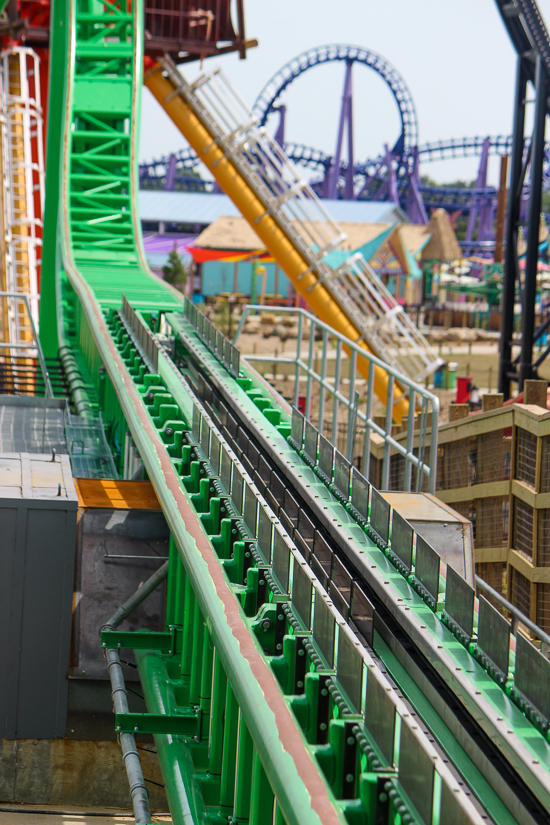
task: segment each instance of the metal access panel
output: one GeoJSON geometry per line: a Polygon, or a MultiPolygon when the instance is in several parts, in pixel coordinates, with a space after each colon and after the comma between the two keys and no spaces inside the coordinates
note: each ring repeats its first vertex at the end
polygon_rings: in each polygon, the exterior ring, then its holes
{"type": "Polygon", "coordinates": [[[68,456],[19,453],[0,453],[0,535],[2,539],[0,558],[0,737],[9,739],[42,738],[64,737],[66,722],[76,531],[78,502],[68,456]]]}
{"type": "Polygon", "coordinates": [[[427,493],[385,492],[381,494],[392,506],[440,556],[443,563],[451,565],[471,586],[475,588],[475,572],[472,525],[470,521],[434,496],[427,493]]]}

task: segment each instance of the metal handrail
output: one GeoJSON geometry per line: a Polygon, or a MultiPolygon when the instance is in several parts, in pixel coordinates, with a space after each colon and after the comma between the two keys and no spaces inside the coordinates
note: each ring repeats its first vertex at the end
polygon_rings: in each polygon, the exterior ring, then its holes
{"type": "Polygon", "coordinates": [[[334,271],[324,260],[325,254],[337,248],[346,237],[309,185],[300,178],[282,148],[263,127],[257,128],[251,111],[218,69],[199,78],[193,83],[187,84],[171,59],[166,56],[159,61],[175,89],[174,94],[180,94],[206,127],[216,143],[265,207],[265,211],[257,220],[271,214],[302,259],[310,265],[298,277],[298,281],[308,272],[316,278],[307,291],[322,286],[364,340],[386,361],[395,361],[399,370],[406,371],[408,358],[413,360],[414,375],[429,375],[443,363],[426,339],[408,318],[395,318],[403,310],[359,252],[334,271]],[[372,322],[380,322],[381,328],[376,335],[372,322]]]}
{"type": "Polygon", "coordinates": [[[475,576],[476,587],[485,592],[512,615],[511,626],[513,636],[518,634],[518,626],[520,622],[541,641],[541,651],[546,657],[550,651],[550,636],[530,619],[521,611],[477,575],[475,576]]]}
{"type": "MultiPolygon", "coordinates": [[[[31,347],[36,349],[38,358],[40,365],[44,382],[45,392],[45,397],[54,397],[53,391],[43,352],[34,321],[31,310],[28,297],[28,295],[15,292],[1,292],[0,293],[0,298],[8,298],[20,300],[24,302],[29,319],[35,344],[31,347]]],[[[29,349],[27,345],[16,343],[12,343],[9,348],[18,349],[29,349]]]]}
{"type": "MultiPolygon", "coordinates": [[[[301,370],[307,378],[306,393],[306,419],[311,415],[311,382],[315,381],[320,386],[319,413],[319,430],[323,425],[325,392],[333,396],[333,408],[331,440],[336,447],[338,424],[338,408],[341,403],[348,408],[349,417],[346,457],[351,461],[357,419],[365,425],[365,442],[363,454],[363,474],[368,477],[370,454],[370,437],[372,432],[380,436],[385,444],[382,469],[382,489],[389,489],[391,449],[405,458],[404,489],[408,493],[411,489],[412,466],[417,468],[416,492],[422,491],[422,478],[427,476],[429,493],[436,493],[438,430],[440,405],[438,397],[396,369],[393,365],[385,363],[360,345],[346,337],[304,309],[289,307],[275,307],[276,314],[293,314],[298,316],[298,333],[295,357],[282,356],[249,355],[241,353],[241,358],[247,361],[266,361],[276,363],[293,363],[295,368],[294,406],[298,407],[299,381],[301,370]],[[374,392],[374,369],[368,370],[366,413],[359,409],[355,389],[358,356],[364,358],[374,367],[378,367],[388,374],[385,428],[381,426],[372,419],[372,404],[374,392]],[[406,446],[391,435],[392,410],[397,399],[393,395],[397,386],[409,397],[406,446]],[[350,389],[348,398],[340,391],[341,373],[341,359],[343,350],[349,352],[350,370],[350,389]],[[337,343],[334,384],[326,378],[328,337],[336,339],[337,343]],[[316,329],[323,331],[323,339],[320,373],[314,369],[314,342],[316,329]],[[308,361],[304,361],[301,354],[304,320],[310,321],[310,331],[308,361]],[[430,404],[432,414],[429,464],[422,459],[429,421],[430,404]],[[420,420],[419,443],[419,456],[414,455],[415,417],[419,413],[420,420]],[[350,434],[349,425],[354,431],[350,434]]],[[[245,305],[233,342],[236,345],[249,313],[266,311],[266,307],[259,305],[245,305]]]]}

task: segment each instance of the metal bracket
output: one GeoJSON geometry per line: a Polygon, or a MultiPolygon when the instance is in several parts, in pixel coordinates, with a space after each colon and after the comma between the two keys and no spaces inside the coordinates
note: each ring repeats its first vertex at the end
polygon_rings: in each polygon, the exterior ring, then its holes
{"type": "Polygon", "coordinates": [[[169,632],[143,631],[101,631],[101,647],[107,649],[128,649],[153,650],[165,653],[172,654],[176,651],[176,640],[177,628],[175,627],[169,632]]]}
{"type": "Polygon", "coordinates": [[[187,710],[176,715],[141,713],[126,713],[116,714],[115,721],[115,728],[118,733],[131,733],[168,734],[195,737],[200,729],[200,708],[195,710],[187,710]]]}

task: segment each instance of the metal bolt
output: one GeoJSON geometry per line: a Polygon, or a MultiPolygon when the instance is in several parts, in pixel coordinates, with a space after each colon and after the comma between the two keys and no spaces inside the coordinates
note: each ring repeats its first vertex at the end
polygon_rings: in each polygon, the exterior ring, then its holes
{"type": "Polygon", "coordinates": [[[268,618],[264,618],[261,622],[261,628],[266,632],[272,629],[273,625],[273,622],[268,618]]]}

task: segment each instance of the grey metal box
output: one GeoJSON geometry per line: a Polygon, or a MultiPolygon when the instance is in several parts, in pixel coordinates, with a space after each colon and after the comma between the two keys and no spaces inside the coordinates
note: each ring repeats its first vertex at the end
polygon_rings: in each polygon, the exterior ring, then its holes
{"type": "Polygon", "coordinates": [[[68,455],[57,455],[53,462],[51,454],[0,453],[0,737],[11,739],[59,737],[65,735],[70,648],[76,529],[78,501],[72,478],[68,455]]]}
{"type": "Polygon", "coordinates": [[[475,588],[475,567],[472,525],[470,521],[434,496],[426,493],[384,492],[380,493],[412,526],[433,548],[440,556],[443,562],[452,566],[471,586],[475,588]]]}

